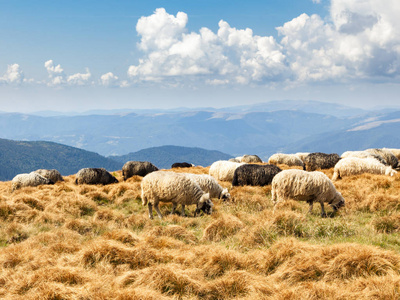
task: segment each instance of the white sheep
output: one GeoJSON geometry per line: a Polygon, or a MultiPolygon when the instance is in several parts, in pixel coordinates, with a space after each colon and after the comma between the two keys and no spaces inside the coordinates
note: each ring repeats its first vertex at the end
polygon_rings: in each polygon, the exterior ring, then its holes
{"type": "Polygon", "coordinates": [[[386,161],[382,156],[370,153],[371,152],[363,151],[345,151],[341,156],[341,158],[355,157],[362,158],[373,158],[377,160],[381,163],[385,165],[388,165],[386,161]]]}
{"type": "Polygon", "coordinates": [[[371,149],[366,149],[365,151],[370,153],[373,154],[380,156],[386,161],[388,165],[392,166],[394,169],[399,167],[399,161],[395,155],[390,151],[385,149],[373,148],[371,149]]]}
{"type": "Polygon", "coordinates": [[[230,181],[230,183],[233,179],[234,173],[237,167],[241,166],[242,165],[246,163],[240,163],[228,161],[221,160],[213,163],[210,167],[209,171],[209,175],[213,176],[216,179],[222,181],[230,181]]]}
{"type": "Polygon", "coordinates": [[[391,166],[386,166],[375,159],[370,157],[367,158],[349,157],[341,159],[335,166],[334,169],[334,173],[332,179],[334,181],[343,177],[344,176],[357,175],[365,173],[390,175],[391,177],[398,172],[393,170],[391,166]]]}
{"type": "Polygon", "coordinates": [[[26,187],[29,186],[33,187],[44,184],[54,184],[54,182],[49,179],[44,177],[40,175],[35,172],[30,172],[32,173],[25,173],[16,175],[12,180],[12,191],[13,191],[22,187],[26,187]]]}
{"type": "Polygon", "coordinates": [[[219,184],[215,178],[209,175],[205,174],[199,174],[185,173],[188,177],[197,182],[203,191],[210,194],[210,198],[216,198],[221,199],[225,201],[231,199],[231,196],[227,188],[224,188],[220,185],[219,184]]]}
{"type": "Polygon", "coordinates": [[[209,193],[205,193],[198,184],[183,173],[179,173],[164,171],[156,171],[146,175],[142,180],[141,185],[142,192],[141,195],[143,205],[148,205],[149,215],[150,219],[153,219],[152,207],[153,205],[160,219],[162,216],[158,206],[160,202],[171,202],[173,205],[171,214],[173,214],[178,204],[182,204],[182,216],[185,216],[185,205],[196,204],[197,207],[195,211],[194,216],[202,210],[207,214],[211,214],[213,204],[209,197],[209,193]]]}
{"type": "Polygon", "coordinates": [[[272,201],[274,202],[274,206],[279,202],[288,199],[292,199],[302,201],[307,201],[309,204],[309,213],[311,213],[314,202],[319,202],[321,206],[321,217],[327,217],[324,208],[324,203],[326,202],[333,208],[335,213],[340,207],[345,205],[344,198],[336,189],[332,182],[324,173],[317,171],[311,172],[295,169],[291,169],[289,170],[283,170],[274,177],[272,181],[272,201]]]}
{"type": "Polygon", "coordinates": [[[276,153],[269,157],[268,162],[270,164],[275,164],[273,165],[281,164],[285,164],[289,166],[299,166],[303,167],[304,165],[303,161],[298,156],[294,154],[290,154],[276,153]]]}

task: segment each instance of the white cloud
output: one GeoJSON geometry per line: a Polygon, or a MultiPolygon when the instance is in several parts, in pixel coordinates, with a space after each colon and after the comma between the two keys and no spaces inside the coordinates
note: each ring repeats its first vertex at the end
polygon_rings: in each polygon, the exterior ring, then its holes
{"type": "Polygon", "coordinates": [[[49,77],[49,81],[47,84],[50,86],[58,86],[62,85],[66,83],[66,76],[63,69],[61,68],[60,64],[59,64],[55,66],[53,60],[47,60],[44,65],[48,73],[49,77]]]}
{"type": "Polygon", "coordinates": [[[109,73],[103,74],[100,78],[100,83],[105,86],[110,87],[114,87],[118,86],[118,77],[113,74],[112,72],[107,72],[109,73]]]}
{"type": "MultiPolygon", "coordinates": [[[[143,16],[137,21],[136,28],[140,40],[137,46],[143,54],[135,65],[128,66],[128,80],[123,80],[110,72],[102,75],[94,81],[88,67],[85,73],[66,74],[60,64],[56,65],[52,60],[46,61],[44,65],[48,73],[47,86],[79,86],[95,84],[111,87],[127,87],[139,82],[153,82],[170,86],[196,86],[200,83],[217,86],[222,85],[267,85],[271,87],[281,83],[287,87],[313,82],[331,81],[342,82],[373,81],[398,82],[400,72],[400,0],[330,0],[330,17],[324,19],[317,15],[302,14],[276,28],[278,37],[256,35],[251,28],[237,29],[224,20],[219,20],[217,32],[205,27],[197,31],[188,31],[188,14],[179,11],[176,15],[169,14],[164,8],[157,8],[151,16],[143,16]]],[[[33,80],[27,80],[18,64],[8,65],[7,71],[0,79],[0,83],[17,85],[33,80]]],[[[318,5],[322,0],[311,0],[318,5]]]]}
{"type": "Polygon", "coordinates": [[[81,86],[86,85],[88,84],[91,77],[91,74],[88,68],[86,68],[86,73],[78,73],[68,76],[67,82],[71,85],[76,85],[81,86]]]}
{"type": "Polygon", "coordinates": [[[19,65],[20,64],[10,64],[12,65],[8,65],[6,73],[1,77],[0,78],[0,83],[5,84],[16,85],[20,85],[23,81],[24,83],[24,75],[19,65]]]}
{"type": "Polygon", "coordinates": [[[48,73],[49,80],[46,85],[56,87],[67,85],[74,86],[82,86],[90,84],[91,74],[88,68],[86,68],[86,73],[78,73],[71,75],[67,76],[64,71],[60,64],[56,65],[54,64],[53,60],[47,60],[44,65],[48,73]]]}
{"type": "Polygon", "coordinates": [[[185,76],[198,76],[195,78],[206,77],[205,82],[212,84],[229,81],[239,76],[246,78],[250,81],[260,81],[276,76],[280,76],[285,68],[283,62],[284,56],[281,52],[281,48],[273,37],[262,37],[254,35],[251,29],[240,30],[233,28],[226,22],[221,20],[219,24],[219,29],[216,34],[207,28],[201,28],[199,33],[193,32],[188,33],[186,29],[187,15],[181,12],[177,13],[176,17],[167,13],[164,8],[160,8],[155,11],[152,16],[139,18],[136,28],[141,39],[138,46],[145,54],[138,64],[129,67],[128,74],[132,79],[138,81],[143,80],[147,81],[180,80],[185,76]],[[219,76],[227,77],[220,81],[219,76]]]}
{"type": "MultiPolygon", "coordinates": [[[[347,81],[369,79],[379,77],[391,78],[400,75],[400,2],[396,0],[388,0],[384,3],[380,0],[332,0],[330,9],[331,21],[324,20],[320,16],[303,14],[277,28],[280,41],[271,36],[256,36],[251,29],[237,29],[230,26],[228,22],[221,20],[216,34],[207,28],[202,28],[197,32],[188,32],[186,27],[188,20],[186,13],[180,12],[174,16],[169,14],[162,8],[157,9],[151,16],[139,18],[136,28],[141,39],[138,47],[144,54],[137,64],[129,67],[128,74],[133,81],[178,82],[199,81],[214,85],[237,83],[243,84],[280,82],[301,83],[313,81],[347,81]]],[[[313,0],[314,3],[320,3],[320,0],[313,0]]]]}
{"type": "Polygon", "coordinates": [[[400,15],[400,2],[390,0],[383,5],[381,0],[331,0],[331,18],[333,22],[329,23],[323,20],[317,15],[308,16],[305,13],[277,28],[282,38],[281,42],[293,75],[293,80],[303,81],[342,80],[358,80],[382,77],[390,78],[400,75],[400,23],[397,16],[400,15]]]}

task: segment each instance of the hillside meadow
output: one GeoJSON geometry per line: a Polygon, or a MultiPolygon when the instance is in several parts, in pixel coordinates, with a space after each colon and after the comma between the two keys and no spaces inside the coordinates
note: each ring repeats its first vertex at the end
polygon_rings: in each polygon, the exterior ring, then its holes
{"type": "MultiPolygon", "coordinates": [[[[135,176],[123,182],[121,171],[115,171],[115,175],[121,183],[104,186],[74,185],[75,175],[53,185],[23,188],[11,193],[11,182],[0,182],[0,298],[5,299],[245,299],[400,299],[400,176],[366,175],[347,177],[334,183],[346,200],[346,204],[335,217],[320,218],[320,204],[316,203],[312,214],[307,214],[308,204],[304,202],[287,201],[279,204],[275,212],[270,197],[270,187],[238,187],[231,190],[233,201],[226,203],[214,198],[214,214],[193,218],[194,206],[187,207],[188,218],[169,214],[171,204],[159,205],[165,219],[148,219],[147,207],[142,206],[140,196],[141,177],[135,176]]],[[[208,173],[208,168],[194,167],[175,171],[179,172],[208,173]]],[[[331,169],[324,171],[331,179],[333,173],[331,169]]],[[[220,182],[222,186],[230,188],[230,182],[220,182]]],[[[333,209],[327,207],[328,216],[333,209]]]]}

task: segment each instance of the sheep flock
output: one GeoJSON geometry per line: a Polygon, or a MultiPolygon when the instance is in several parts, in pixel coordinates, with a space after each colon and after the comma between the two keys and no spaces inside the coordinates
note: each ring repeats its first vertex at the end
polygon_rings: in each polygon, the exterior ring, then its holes
{"type": "MultiPolygon", "coordinates": [[[[124,181],[134,176],[144,177],[141,184],[143,206],[148,204],[149,218],[153,218],[152,209],[153,205],[159,217],[163,217],[159,209],[158,202],[172,202],[172,209],[171,213],[175,213],[176,206],[180,204],[182,208],[182,215],[186,215],[185,210],[185,205],[196,204],[195,215],[202,211],[211,214],[213,205],[211,198],[227,200],[232,200],[229,190],[221,186],[218,181],[231,182],[230,190],[240,186],[260,186],[271,185],[271,200],[275,204],[285,199],[306,201],[310,206],[309,210],[311,214],[313,202],[319,202],[321,206],[321,216],[326,217],[323,203],[328,203],[336,213],[338,208],[345,205],[345,201],[332,182],[347,176],[358,175],[365,173],[393,176],[398,172],[394,169],[400,168],[399,157],[400,150],[384,148],[380,149],[367,149],[363,151],[346,151],[340,156],[334,152],[329,154],[321,152],[288,154],[278,153],[274,154],[264,163],[258,155],[244,155],[225,161],[216,161],[209,167],[209,174],[195,174],[160,170],[150,162],[129,161],[121,168],[124,181]],[[334,168],[332,180],[318,170],[334,168]],[[283,171],[277,166],[282,164],[296,169],[283,171]],[[300,167],[303,171],[295,168],[300,167]]],[[[12,191],[23,187],[50,184],[64,180],[60,173],[56,170],[39,169],[29,174],[19,174],[12,179],[12,191]]],[[[117,179],[104,168],[83,168],[76,175],[75,184],[100,184],[104,185],[118,183],[117,179]]],[[[195,166],[185,162],[172,164],[172,169],[182,169],[195,166]]]]}

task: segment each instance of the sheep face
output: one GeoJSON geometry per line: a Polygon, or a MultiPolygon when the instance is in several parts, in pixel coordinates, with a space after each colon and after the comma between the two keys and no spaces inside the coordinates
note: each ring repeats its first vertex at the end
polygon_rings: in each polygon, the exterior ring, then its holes
{"type": "Polygon", "coordinates": [[[334,210],[335,211],[336,211],[341,207],[345,206],[345,201],[341,194],[342,193],[337,192],[335,196],[329,204],[334,210]]]}
{"type": "Polygon", "coordinates": [[[210,198],[209,193],[207,193],[203,195],[199,201],[198,207],[196,211],[202,210],[205,213],[210,215],[212,212],[212,211],[213,204],[210,198]]]}
{"type": "Polygon", "coordinates": [[[228,189],[225,188],[221,193],[220,199],[222,199],[224,201],[230,200],[231,198],[231,196],[229,192],[228,193],[228,189]]]}
{"type": "Polygon", "coordinates": [[[385,172],[385,176],[386,175],[394,176],[397,172],[397,171],[392,169],[392,167],[388,167],[385,172]]]}

